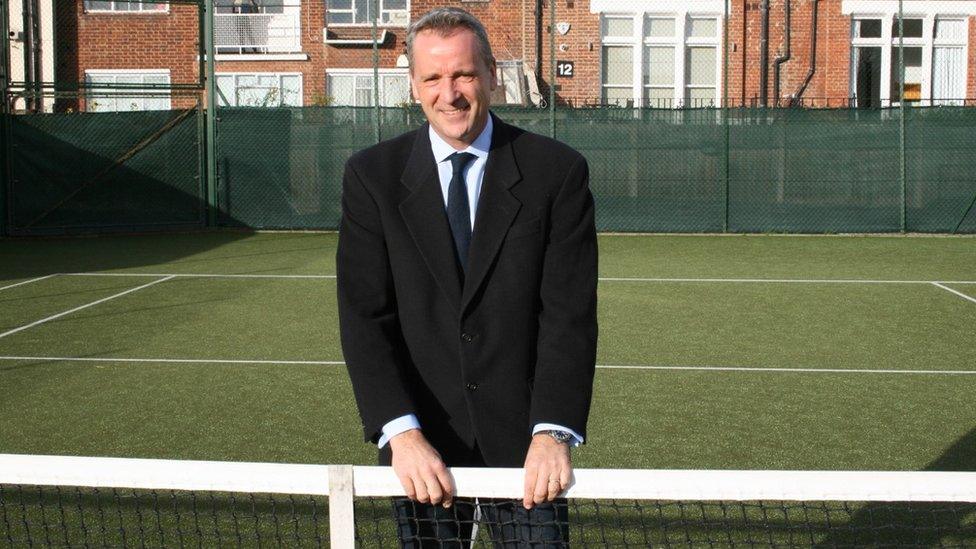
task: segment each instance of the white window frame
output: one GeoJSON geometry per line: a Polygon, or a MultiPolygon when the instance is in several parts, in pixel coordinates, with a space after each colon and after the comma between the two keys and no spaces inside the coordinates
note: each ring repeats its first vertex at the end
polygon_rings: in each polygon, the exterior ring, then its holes
{"type": "MultiPolygon", "coordinates": [[[[904,47],[922,47],[922,76],[920,100],[908,102],[924,105],[932,105],[933,65],[933,53],[935,47],[959,47],[965,49],[968,58],[968,14],[956,9],[956,2],[949,6],[943,3],[933,3],[922,5],[905,1],[906,5],[912,5],[913,11],[903,11],[904,19],[922,19],[922,38],[902,38],[904,47]],[[966,39],[957,41],[945,40],[935,41],[935,24],[937,20],[964,20],[967,24],[966,39]],[[936,8],[948,8],[947,12],[939,12],[936,8]],[[923,11],[917,10],[924,7],[929,9],[923,11]]],[[[880,105],[897,106],[901,103],[892,100],[890,82],[899,62],[892,52],[900,45],[900,40],[893,30],[898,18],[898,7],[897,2],[878,3],[869,5],[874,8],[889,8],[885,11],[876,9],[872,11],[850,11],[850,35],[851,51],[849,63],[849,95],[856,100],[856,68],[854,64],[855,49],[859,47],[881,47],[881,78],[880,105]],[[881,38],[860,38],[855,36],[855,20],[881,19],[881,38]]],[[[969,65],[968,60],[964,63],[963,82],[968,83],[969,65]]],[[[865,4],[845,1],[844,7],[862,6],[865,4]]],[[[961,9],[963,4],[972,4],[976,11],[976,2],[958,2],[961,9]]]]}
{"type": "MultiPolygon", "coordinates": [[[[657,4],[646,4],[645,9],[635,12],[605,11],[601,12],[600,28],[601,42],[600,70],[601,78],[600,87],[601,101],[606,86],[602,80],[603,46],[631,46],[633,50],[633,83],[632,97],[635,105],[641,105],[643,101],[644,82],[643,73],[645,50],[648,45],[665,45],[674,47],[674,92],[672,106],[679,107],[685,105],[686,93],[690,86],[686,80],[686,59],[688,48],[698,46],[714,47],[716,51],[715,84],[715,99],[714,106],[720,106],[723,96],[722,79],[723,53],[722,42],[725,22],[722,3],[709,0],[712,11],[706,9],[696,10],[688,9],[696,7],[707,7],[705,2],[688,1],[675,3],[675,9],[666,11],[652,8],[657,4]],[[629,18],[633,19],[633,37],[603,37],[604,19],[629,18]],[[674,19],[675,31],[673,38],[653,37],[644,37],[647,19],[674,19]],[[691,19],[714,19],[716,23],[716,33],[714,37],[689,37],[691,19]],[[716,3],[719,10],[713,11],[716,3]]],[[[600,6],[596,0],[592,1],[591,12],[600,6]]]]}
{"type": "MultiPolygon", "coordinates": [[[[86,84],[91,76],[109,76],[132,75],[145,75],[166,76],[167,83],[171,83],[171,74],[169,69],[88,69],[84,70],[86,84]]],[[[119,89],[106,88],[101,89],[99,93],[124,95],[126,91],[131,91],[135,93],[144,93],[151,92],[154,90],[137,88],[119,89]]],[[[172,100],[171,93],[167,93],[165,98],[167,105],[165,110],[170,110],[172,107],[172,100]]],[[[97,98],[93,98],[86,94],[86,110],[90,110],[89,102],[97,101],[97,98]]],[[[97,112],[130,112],[114,110],[112,111],[94,111],[97,112]]],[[[145,111],[148,109],[139,109],[139,111],[145,111]]],[[[138,98],[141,100],[148,98],[138,98]]]]}
{"type": "MultiPolygon", "coordinates": [[[[634,90],[641,90],[637,97],[642,97],[643,82],[642,77],[642,65],[636,61],[643,58],[638,54],[636,49],[644,47],[636,42],[637,35],[642,35],[642,28],[635,20],[635,14],[607,13],[600,16],[599,29],[601,39],[600,52],[600,67],[599,74],[601,75],[600,90],[601,102],[605,95],[604,90],[609,88],[622,89],[620,85],[608,85],[603,80],[603,65],[605,57],[604,48],[608,46],[619,46],[630,47],[632,51],[632,97],[634,97],[634,90]],[[630,20],[632,24],[632,36],[602,36],[606,20],[630,20]]],[[[636,105],[638,100],[634,99],[636,105]]]]}
{"type": "Polygon", "coordinates": [[[112,7],[108,9],[93,9],[88,6],[94,3],[92,0],[84,0],[83,7],[85,13],[98,14],[116,14],[120,15],[127,14],[139,15],[158,14],[168,14],[170,11],[170,4],[167,2],[157,2],[164,5],[164,10],[149,10],[143,9],[144,5],[152,2],[139,2],[141,8],[137,10],[120,10],[116,7],[118,3],[128,3],[129,0],[102,0],[111,2],[112,7]]]}
{"type": "MultiPolygon", "coordinates": [[[[326,69],[326,94],[329,94],[329,77],[346,76],[353,77],[366,75],[369,76],[374,76],[374,70],[371,68],[344,68],[340,69],[326,69]]],[[[386,68],[379,69],[378,73],[381,80],[386,76],[407,76],[407,92],[408,102],[413,103],[409,70],[408,68],[386,68]]],[[[370,90],[371,94],[370,98],[375,97],[376,81],[370,90]]],[[[335,105],[338,106],[361,107],[369,107],[373,105],[335,105]]],[[[382,92],[379,97],[382,101],[382,92]]],[[[381,106],[388,107],[386,104],[381,106]]]]}
{"type": "Polygon", "coordinates": [[[363,27],[372,25],[372,20],[360,22],[355,21],[356,13],[356,4],[360,2],[371,2],[375,1],[379,2],[379,6],[377,22],[378,26],[385,27],[399,27],[406,28],[409,24],[411,9],[411,0],[405,0],[405,9],[384,9],[386,0],[351,0],[351,9],[331,9],[329,6],[329,0],[325,0],[326,4],[326,22],[327,27],[363,27]],[[330,13],[349,13],[352,17],[353,23],[332,23],[328,22],[330,13]],[[406,16],[403,23],[383,22],[383,14],[396,14],[405,12],[406,16]]]}
{"type": "MultiPolygon", "coordinates": [[[[237,78],[251,76],[255,77],[270,76],[278,77],[279,104],[266,107],[252,107],[256,108],[300,107],[304,105],[304,81],[302,72],[262,72],[240,71],[229,71],[227,72],[215,72],[215,78],[231,76],[235,78],[234,85],[235,91],[238,87],[237,78]],[[298,96],[299,100],[297,105],[283,105],[281,102],[282,97],[280,93],[281,87],[281,78],[285,76],[298,76],[299,82],[298,96]]],[[[228,105],[230,104],[219,105],[220,99],[219,94],[217,97],[218,105],[224,107],[236,107],[239,105],[228,105]]],[[[235,94],[235,104],[236,102],[236,92],[235,94]]]]}

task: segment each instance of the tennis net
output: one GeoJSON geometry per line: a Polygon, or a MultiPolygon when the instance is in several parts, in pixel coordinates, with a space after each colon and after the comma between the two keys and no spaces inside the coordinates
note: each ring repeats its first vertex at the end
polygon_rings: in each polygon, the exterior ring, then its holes
{"type": "MultiPolygon", "coordinates": [[[[11,546],[205,547],[216,546],[269,547],[395,547],[399,545],[393,498],[403,494],[399,482],[390,468],[372,467],[15,455],[0,455],[0,540],[11,546]]],[[[623,470],[577,469],[572,485],[555,505],[554,523],[531,526],[556,531],[573,547],[647,547],[651,546],[770,547],[976,547],[976,472],[950,472],[623,470]]],[[[458,499],[453,520],[468,521],[474,546],[544,546],[525,543],[525,529],[513,524],[522,491],[522,470],[456,468],[452,470],[458,499]]]]}

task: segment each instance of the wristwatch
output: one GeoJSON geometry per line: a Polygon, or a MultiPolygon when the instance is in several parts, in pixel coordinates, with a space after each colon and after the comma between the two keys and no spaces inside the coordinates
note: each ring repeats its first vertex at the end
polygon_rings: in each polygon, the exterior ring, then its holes
{"type": "Polygon", "coordinates": [[[574,438],[572,434],[566,431],[558,430],[548,430],[544,432],[553,438],[558,442],[568,444],[574,438]]]}

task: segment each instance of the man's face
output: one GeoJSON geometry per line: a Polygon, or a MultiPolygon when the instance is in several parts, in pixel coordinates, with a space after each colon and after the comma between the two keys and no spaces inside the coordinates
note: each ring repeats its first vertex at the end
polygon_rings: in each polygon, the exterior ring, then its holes
{"type": "Polygon", "coordinates": [[[446,36],[431,30],[420,32],[414,39],[411,73],[413,94],[420,103],[431,126],[441,138],[458,150],[464,149],[474,141],[485,127],[488,115],[490,93],[497,86],[494,62],[488,67],[480,56],[477,39],[474,33],[462,27],[446,36]]]}

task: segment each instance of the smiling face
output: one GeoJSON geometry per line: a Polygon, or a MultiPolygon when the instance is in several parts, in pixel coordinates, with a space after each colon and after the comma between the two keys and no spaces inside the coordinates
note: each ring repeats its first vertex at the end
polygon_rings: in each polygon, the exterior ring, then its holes
{"type": "Polygon", "coordinates": [[[462,27],[445,36],[433,29],[418,33],[413,44],[411,73],[413,95],[420,103],[431,126],[442,139],[456,149],[462,150],[472,143],[480,134],[487,123],[490,94],[497,86],[494,61],[488,66],[480,56],[477,39],[474,33],[462,27]]]}

